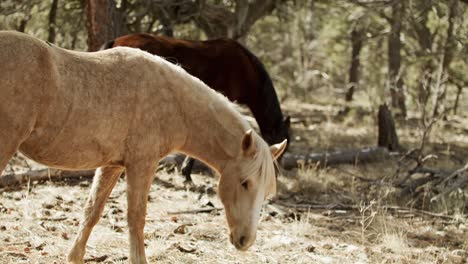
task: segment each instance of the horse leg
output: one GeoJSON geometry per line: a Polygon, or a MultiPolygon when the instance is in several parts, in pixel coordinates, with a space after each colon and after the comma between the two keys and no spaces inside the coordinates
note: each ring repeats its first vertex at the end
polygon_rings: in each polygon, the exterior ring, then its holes
{"type": "Polygon", "coordinates": [[[68,263],[84,263],[85,248],[87,241],[94,226],[97,224],[106,202],[119,177],[125,168],[122,167],[101,167],[96,170],[92,187],[85,206],[84,215],[78,232],[68,256],[68,263]]]}
{"type": "Polygon", "coordinates": [[[2,142],[1,143],[2,139],[0,139],[0,150],[2,151],[0,154],[0,177],[2,173],[9,161],[12,157],[18,148],[19,146],[19,144],[13,144],[6,142],[2,142]]]}
{"type": "MultiPolygon", "coordinates": [[[[28,132],[27,128],[22,129],[19,131],[15,131],[8,129],[10,127],[2,127],[3,124],[0,124],[0,176],[5,168],[9,161],[18,149],[21,144],[27,137],[28,132]]],[[[15,124],[7,125],[13,127],[15,124]]]]}
{"type": "MultiPolygon", "coordinates": [[[[146,258],[144,244],[144,230],[148,195],[154,176],[156,167],[149,162],[144,165],[139,166],[135,164],[126,167],[127,177],[127,195],[128,207],[127,218],[129,229],[130,251],[130,263],[136,264],[147,263],[146,258]]],[[[141,164],[144,162],[138,162],[141,164]]]]}
{"type": "Polygon", "coordinates": [[[185,176],[185,182],[188,183],[192,183],[191,173],[195,160],[195,159],[189,156],[186,156],[182,164],[181,169],[182,175],[185,176]]]}

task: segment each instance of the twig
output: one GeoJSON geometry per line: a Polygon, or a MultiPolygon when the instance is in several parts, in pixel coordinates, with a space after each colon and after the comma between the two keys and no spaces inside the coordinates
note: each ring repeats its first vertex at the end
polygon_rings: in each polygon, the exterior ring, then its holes
{"type": "Polygon", "coordinates": [[[105,261],[108,257],[107,255],[105,255],[98,257],[94,257],[88,258],[83,261],[87,262],[101,262],[105,261]]]}
{"type": "Polygon", "coordinates": [[[210,213],[208,212],[223,210],[223,208],[217,207],[212,207],[210,208],[203,208],[190,210],[176,211],[169,212],[167,213],[173,215],[182,214],[189,214],[206,213],[210,213]]]}
{"type": "Polygon", "coordinates": [[[336,170],[341,171],[354,177],[362,181],[369,182],[375,182],[380,181],[380,179],[376,180],[377,179],[372,179],[362,176],[356,174],[346,170],[339,167],[338,167],[334,169],[338,169],[336,170]]]}
{"type": "Polygon", "coordinates": [[[43,221],[63,221],[68,219],[68,217],[61,217],[53,218],[41,217],[43,218],[38,218],[38,220],[43,221]]]}
{"type": "Polygon", "coordinates": [[[29,259],[29,257],[28,256],[24,254],[19,252],[9,251],[3,251],[5,252],[0,252],[0,254],[4,255],[8,255],[14,257],[19,257],[27,259],[29,259]]]}

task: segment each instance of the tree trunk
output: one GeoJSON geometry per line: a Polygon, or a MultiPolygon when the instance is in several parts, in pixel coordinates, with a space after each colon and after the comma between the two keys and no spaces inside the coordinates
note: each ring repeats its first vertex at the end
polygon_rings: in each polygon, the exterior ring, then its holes
{"type": "Polygon", "coordinates": [[[119,14],[114,0],[84,0],[84,7],[86,19],[86,26],[88,34],[88,51],[96,51],[107,41],[115,38],[119,36],[123,33],[123,22],[121,14],[119,14]]]}
{"type": "Polygon", "coordinates": [[[400,149],[399,143],[394,122],[390,111],[386,105],[384,104],[379,106],[378,117],[378,146],[386,148],[391,151],[396,151],[400,149]]]}
{"type": "Polygon", "coordinates": [[[230,9],[221,5],[211,5],[206,3],[202,5],[198,16],[194,18],[196,24],[204,31],[208,38],[228,37],[238,40],[242,40],[247,34],[250,29],[260,18],[273,11],[276,6],[276,1],[272,0],[240,0],[236,2],[234,12],[230,11],[230,9]]]}
{"type": "MultiPolygon", "coordinates": [[[[457,17],[457,12],[458,0],[450,0],[449,5],[448,25],[447,31],[447,35],[443,54],[442,61],[442,72],[443,76],[447,75],[450,64],[453,58],[456,43],[454,39],[454,33],[453,35],[455,21],[457,17]]],[[[436,117],[439,113],[439,106],[441,102],[445,99],[446,93],[446,89],[442,89],[442,93],[435,95],[438,103],[434,105],[433,113],[433,117],[436,117]]]]}
{"type": "Polygon", "coordinates": [[[58,0],[53,0],[49,14],[49,26],[48,37],[47,41],[51,43],[55,43],[56,35],[56,18],[57,14],[58,0]]]}
{"type": "Polygon", "coordinates": [[[395,1],[392,8],[391,31],[388,38],[388,59],[389,77],[389,81],[391,96],[391,102],[393,107],[398,108],[403,116],[406,116],[405,93],[404,95],[403,85],[404,85],[400,70],[401,62],[401,43],[400,36],[402,27],[402,23],[404,16],[404,1],[395,1]]]}
{"type": "Polygon", "coordinates": [[[17,28],[17,31],[22,32],[24,33],[28,22],[29,20],[29,18],[25,18],[21,19],[20,23],[17,28]]]}
{"type": "Polygon", "coordinates": [[[432,74],[434,70],[432,53],[433,47],[433,36],[427,24],[429,13],[432,9],[433,4],[431,1],[419,0],[415,1],[416,5],[413,9],[416,10],[416,14],[411,14],[412,28],[414,31],[415,38],[418,42],[421,50],[419,55],[423,58],[424,61],[420,72],[418,92],[418,101],[421,107],[426,107],[427,104],[431,95],[432,74]]]}
{"type": "Polygon", "coordinates": [[[363,40],[363,35],[361,31],[355,27],[351,32],[351,42],[352,50],[351,63],[349,71],[349,79],[348,90],[346,94],[346,101],[352,101],[354,92],[358,88],[359,82],[359,76],[360,60],[359,56],[362,48],[363,40]]]}
{"type": "Polygon", "coordinates": [[[462,91],[463,87],[457,85],[457,93],[453,108],[453,114],[457,115],[458,104],[459,106],[459,101],[462,91]]]}
{"type": "Polygon", "coordinates": [[[169,37],[173,37],[174,35],[173,29],[173,25],[169,17],[166,14],[165,15],[163,10],[161,10],[159,20],[161,24],[162,28],[162,33],[167,36],[169,37]]]}

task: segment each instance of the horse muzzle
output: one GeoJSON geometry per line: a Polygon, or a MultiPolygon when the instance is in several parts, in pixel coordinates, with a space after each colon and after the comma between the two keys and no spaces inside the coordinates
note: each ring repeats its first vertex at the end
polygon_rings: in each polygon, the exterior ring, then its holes
{"type": "Polygon", "coordinates": [[[244,251],[245,251],[252,246],[255,241],[255,235],[251,236],[247,235],[243,235],[239,234],[240,235],[234,235],[232,232],[230,235],[230,240],[231,244],[233,244],[237,250],[244,251]]]}

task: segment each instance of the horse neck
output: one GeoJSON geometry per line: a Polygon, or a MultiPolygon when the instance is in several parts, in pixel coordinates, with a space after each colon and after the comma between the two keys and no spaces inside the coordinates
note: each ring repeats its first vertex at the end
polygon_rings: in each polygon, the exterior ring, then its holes
{"type": "Polygon", "coordinates": [[[252,65],[255,69],[259,77],[261,78],[257,84],[246,91],[256,91],[254,94],[246,95],[247,100],[247,104],[255,118],[259,126],[261,133],[268,143],[271,144],[277,143],[284,139],[280,138],[275,138],[279,131],[283,126],[283,116],[278,98],[271,79],[262,62],[250,51],[239,43],[238,46],[243,53],[248,57],[252,65]]]}
{"type": "Polygon", "coordinates": [[[185,142],[179,149],[180,152],[187,154],[203,161],[219,172],[224,162],[237,156],[241,145],[241,140],[244,134],[249,128],[247,122],[232,107],[229,101],[209,88],[199,82],[198,87],[184,87],[187,89],[186,94],[190,94],[190,96],[182,96],[179,101],[184,113],[184,119],[186,126],[186,133],[185,142]]]}
{"type": "Polygon", "coordinates": [[[283,124],[283,116],[277,96],[272,84],[268,85],[269,80],[264,80],[268,84],[263,84],[259,87],[258,98],[263,102],[249,102],[249,107],[259,126],[261,133],[266,139],[267,143],[271,144],[278,143],[280,139],[274,139],[274,132],[280,130],[283,124]]]}

